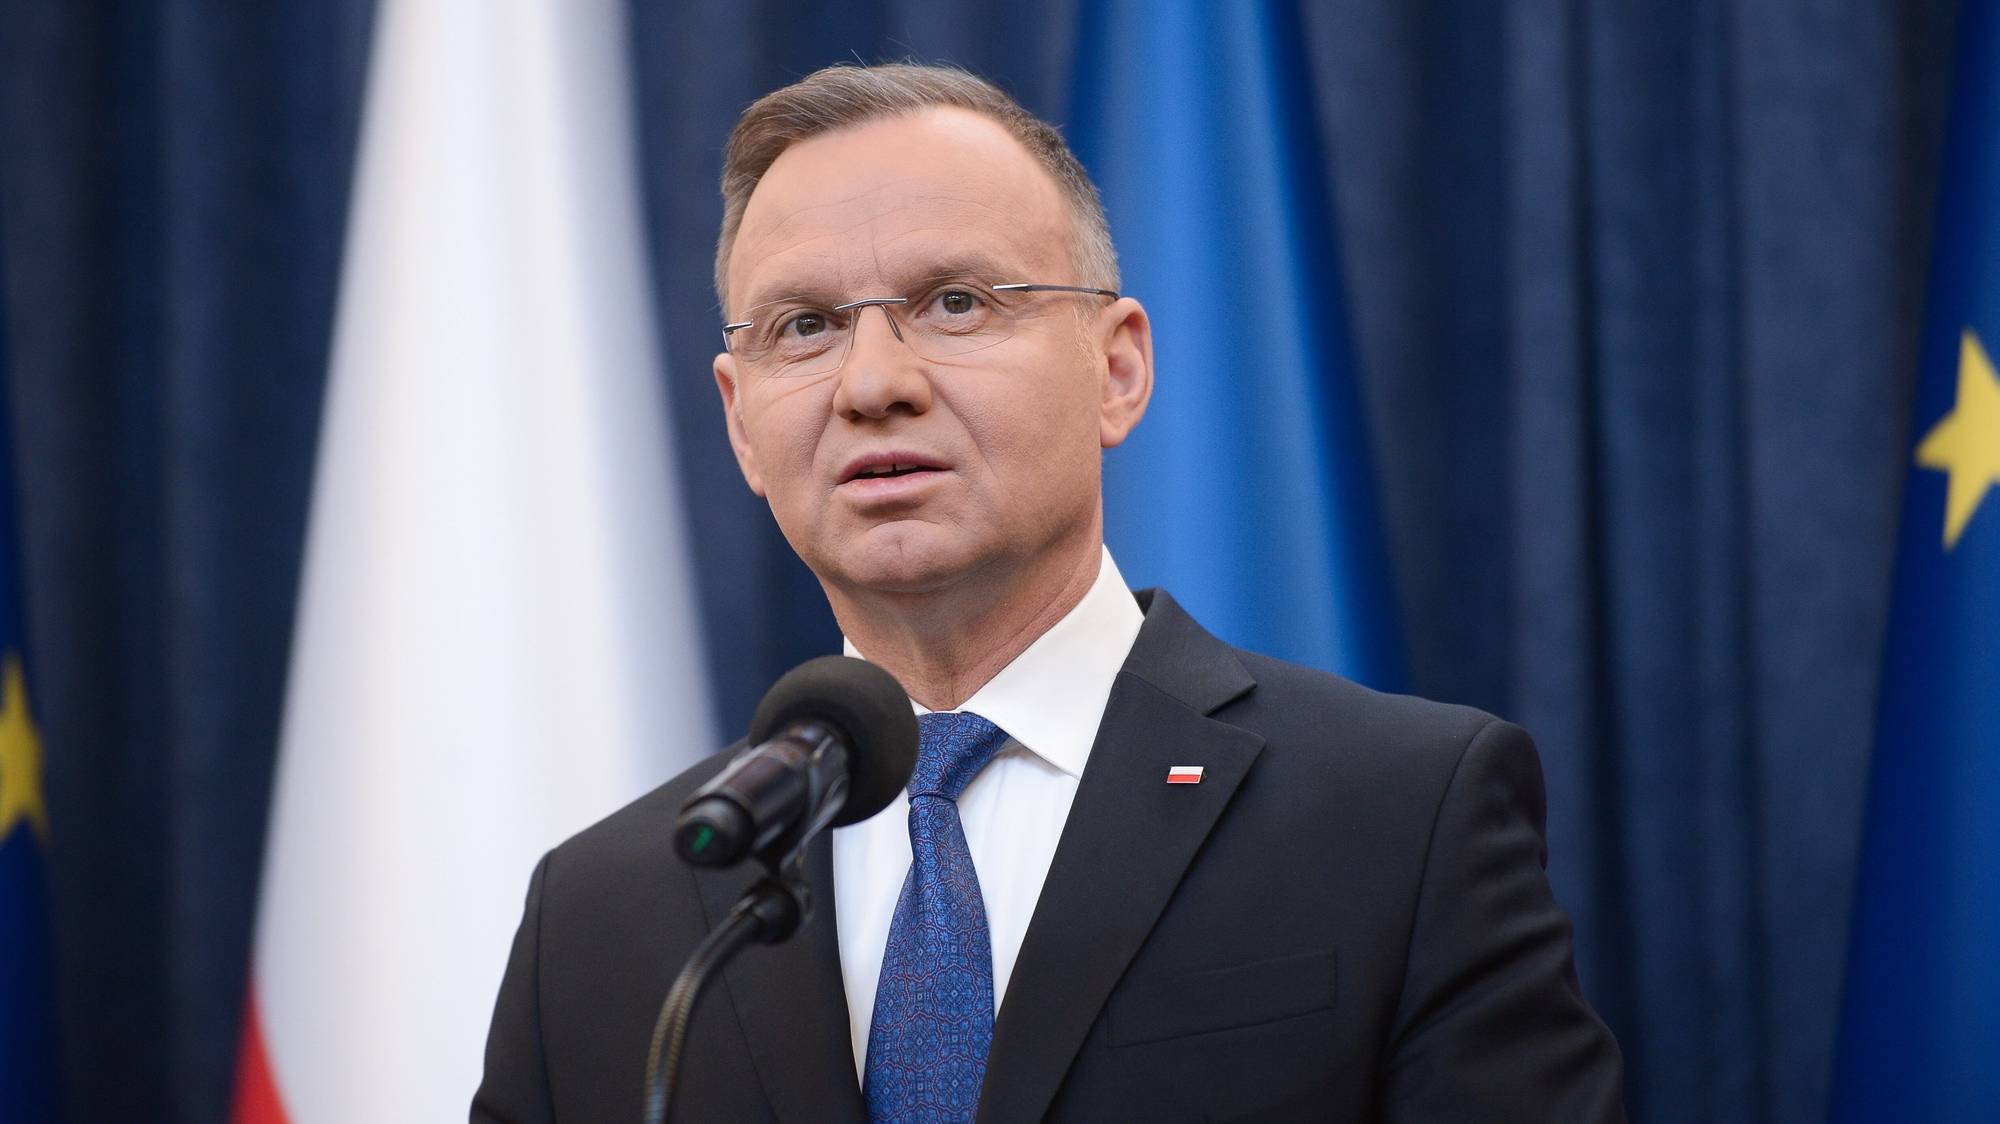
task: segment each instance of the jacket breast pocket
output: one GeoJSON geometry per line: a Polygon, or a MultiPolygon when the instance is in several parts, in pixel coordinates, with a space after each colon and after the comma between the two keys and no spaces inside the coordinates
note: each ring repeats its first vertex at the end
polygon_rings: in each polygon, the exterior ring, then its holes
{"type": "Polygon", "coordinates": [[[1232,967],[1164,978],[1127,980],[1111,997],[1106,1010],[1108,1045],[1119,1047],[1262,1024],[1333,1008],[1336,988],[1335,957],[1330,953],[1307,953],[1232,967]]]}

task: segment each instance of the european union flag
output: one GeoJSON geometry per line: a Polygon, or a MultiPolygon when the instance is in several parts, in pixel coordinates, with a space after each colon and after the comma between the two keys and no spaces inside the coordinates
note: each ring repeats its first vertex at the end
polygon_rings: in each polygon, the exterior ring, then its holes
{"type": "MultiPolygon", "coordinates": [[[[14,486],[4,379],[0,377],[0,1120],[30,1124],[56,1120],[57,1087],[44,851],[49,839],[39,738],[30,717],[22,655],[24,646],[15,545],[14,486]]],[[[0,371],[4,371],[4,340],[0,338],[0,371]]]]}
{"type": "Polygon", "coordinates": [[[1909,472],[1834,1096],[1835,1120],[1991,1121],[2000,1103],[2000,386],[1992,359],[2000,342],[2000,81],[2000,25],[1992,4],[1974,0],[1964,10],[1954,107],[1918,385],[1912,417],[1909,472]]]}
{"type": "Polygon", "coordinates": [[[1354,368],[1333,218],[1302,35],[1293,5],[1117,2],[1086,5],[1068,135],[1102,192],[1122,262],[1122,288],[1145,303],[1153,318],[1158,386],[1144,423],[1105,466],[1107,536],[1125,575],[1137,585],[1162,584],[1222,639],[1388,687],[1400,682],[1400,649],[1354,368]]]}

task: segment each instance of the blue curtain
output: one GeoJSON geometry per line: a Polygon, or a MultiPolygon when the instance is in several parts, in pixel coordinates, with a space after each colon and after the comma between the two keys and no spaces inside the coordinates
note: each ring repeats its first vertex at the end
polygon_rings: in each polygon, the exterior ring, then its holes
{"type": "Polygon", "coordinates": [[[1338,672],[1385,690],[1401,686],[1400,652],[1365,419],[1361,412],[1331,204],[1301,23],[1285,6],[1135,2],[1090,4],[1084,16],[1067,119],[1070,140],[1100,188],[1120,255],[1123,289],[1145,303],[1153,319],[1158,389],[1141,427],[1106,459],[1106,535],[1128,582],[1166,587],[1211,630],[1232,643],[1338,672]]]}
{"type": "Polygon", "coordinates": [[[331,323],[370,13],[369,4],[335,0],[248,6],[209,0],[89,4],[36,0],[0,10],[0,246],[22,519],[29,644],[56,836],[49,854],[63,1060],[71,1120],[223,1120],[231,1080],[331,323]]]}
{"type": "MultiPolygon", "coordinates": [[[[1824,1118],[1889,580],[1953,23],[1950,0],[1790,0],[1593,5],[1543,0],[1367,0],[1256,7],[1296,53],[1250,104],[1282,114],[1284,214],[1327,224],[1303,238],[1330,307],[1345,307],[1352,367],[1333,344],[1297,409],[1345,426],[1320,456],[1371,460],[1297,516],[1300,528],[1377,505],[1409,689],[1496,710],[1537,734],[1550,780],[1553,876],[1574,917],[1585,988],[1622,1037],[1636,1120],[1806,1121],[1824,1118]]],[[[217,1120],[227,1098],[370,18],[366,0],[315,0],[268,10],[187,0],[88,5],[31,0],[0,12],[0,303],[8,329],[29,620],[54,822],[67,825],[49,856],[68,1094],[75,1119],[217,1120]]],[[[817,591],[736,475],[707,371],[718,311],[709,284],[722,139],[747,100],[825,62],[913,55],[968,64],[1066,126],[1112,179],[1121,74],[1236,85],[1224,62],[1241,28],[1219,23],[1180,68],[1125,54],[1156,32],[1090,3],[883,0],[839,7],[763,0],[632,1],[635,82],[653,262],[722,720],[739,727],[770,679],[835,636],[817,591]]],[[[1207,605],[1223,634],[1317,661],[1328,625],[1278,631],[1207,605]]],[[[1130,193],[1114,201],[1136,283],[1172,248],[1147,244],[1158,216],[1130,193]]],[[[1223,370],[1162,369],[1162,389],[1254,381],[1238,349],[1182,334],[1223,370]]],[[[1198,587],[1203,558],[1171,563],[1135,537],[1120,558],[1133,576],[1198,587]]],[[[1248,190],[1279,167],[1191,114],[1187,143],[1228,147],[1248,190]]],[[[1114,514],[1146,503],[1117,469],[1113,453],[1114,514]]],[[[1313,609],[1344,642],[1348,611],[1332,602],[1313,609]]]]}

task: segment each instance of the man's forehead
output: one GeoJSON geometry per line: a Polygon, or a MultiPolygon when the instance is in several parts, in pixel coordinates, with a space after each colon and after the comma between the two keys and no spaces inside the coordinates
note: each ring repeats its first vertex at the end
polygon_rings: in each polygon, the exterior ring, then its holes
{"type": "Polygon", "coordinates": [[[1020,239],[1021,224],[1010,224],[1004,212],[948,196],[910,195],[879,211],[863,208],[844,222],[820,223],[805,221],[776,226],[767,232],[748,231],[740,238],[734,266],[741,271],[742,292],[751,304],[782,291],[828,288],[842,293],[869,286],[898,286],[948,274],[1004,275],[1014,281],[1044,265],[1042,252],[1049,239],[1020,239]]]}
{"type": "Polygon", "coordinates": [[[788,149],[771,167],[748,202],[731,256],[732,292],[742,300],[791,279],[835,286],[878,284],[935,275],[955,258],[979,259],[1004,272],[1038,269],[1067,256],[1067,213],[1056,185],[1020,144],[996,124],[970,114],[937,113],[887,119],[813,138],[788,149]]]}

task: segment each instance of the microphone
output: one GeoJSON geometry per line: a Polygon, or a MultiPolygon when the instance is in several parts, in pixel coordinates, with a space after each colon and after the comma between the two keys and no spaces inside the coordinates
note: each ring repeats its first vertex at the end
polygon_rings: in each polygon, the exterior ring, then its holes
{"type": "Polygon", "coordinates": [[[675,851],[692,867],[729,867],[752,855],[765,857],[793,849],[818,830],[860,822],[879,812],[908,784],[918,750],[918,726],[906,693],[890,674],[869,662],[844,656],[824,656],[802,664],[778,680],[762,700],[752,720],[747,748],[685,803],[675,824],[675,851]]]}
{"type": "Polygon", "coordinates": [[[798,930],[809,914],[809,890],[803,869],[804,845],[823,828],[859,822],[882,810],[909,781],[917,756],[919,728],[905,692],[887,671],[859,659],[828,655],[800,665],[774,684],[755,711],[746,749],[684,803],[675,826],[674,849],[691,866],[720,868],[754,855],[766,873],[748,888],[723,921],[695,948],[663,1001],[648,1052],[644,1106],[648,1124],[665,1120],[679,1074],[687,1032],[701,993],[715,971],[752,942],[781,943],[798,930]]]}

